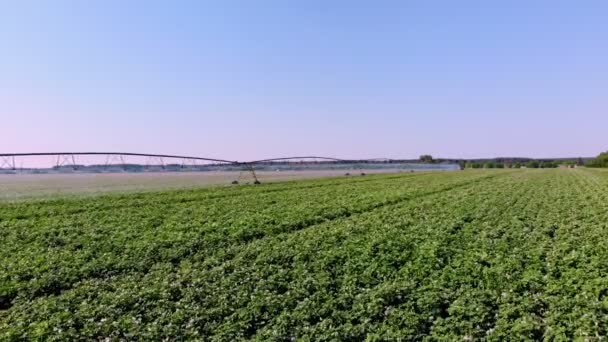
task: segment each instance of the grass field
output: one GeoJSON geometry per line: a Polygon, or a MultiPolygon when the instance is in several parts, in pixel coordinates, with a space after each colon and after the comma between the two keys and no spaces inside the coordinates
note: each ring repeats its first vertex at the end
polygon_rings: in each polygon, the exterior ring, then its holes
{"type": "Polygon", "coordinates": [[[608,333],[608,172],[586,169],[538,169],[416,173],[295,181],[262,185],[108,195],[94,197],[34,200],[0,204],[0,340],[40,339],[61,341],[79,339],[168,340],[193,339],[228,341],[247,339],[270,340],[495,340],[597,340],[608,333]]]}

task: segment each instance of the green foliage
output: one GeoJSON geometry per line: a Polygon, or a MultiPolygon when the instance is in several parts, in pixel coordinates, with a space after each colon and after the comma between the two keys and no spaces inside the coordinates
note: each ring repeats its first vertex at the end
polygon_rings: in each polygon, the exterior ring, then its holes
{"type": "Polygon", "coordinates": [[[608,168],[608,151],[601,153],[594,159],[589,162],[588,162],[586,166],[590,167],[603,168],[608,168]]]}
{"type": "Polygon", "coordinates": [[[419,158],[421,162],[426,163],[433,163],[434,161],[432,156],[430,155],[421,155],[419,158]]]}
{"type": "MultiPolygon", "coordinates": [[[[584,160],[583,159],[579,157],[578,159],[577,157],[577,166],[584,166],[585,164],[584,160]]],[[[601,154],[599,155],[601,156],[601,154]]],[[[601,159],[603,158],[599,158],[601,159]]]]}
{"type": "Polygon", "coordinates": [[[555,168],[559,166],[559,164],[555,162],[551,161],[543,161],[545,162],[540,162],[539,167],[542,168],[555,168]]]}
{"type": "Polygon", "coordinates": [[[528,168],[539,168],[540,164],[539,162],[535,160],[532,160],[528,162],[527,161],[526,166],[528,168]]]}
{"type": "Polygon", "coordinates": [[[410,173],[203,189],[0,204],[0,340],[205,340],[222,341],[245,340],[495,340],[582,340],[605,335],[608,330],[608,282],[603,271],[608,269],[607,230],[608,172],[583,168],[575,170],[523,170],[410,173]]]}

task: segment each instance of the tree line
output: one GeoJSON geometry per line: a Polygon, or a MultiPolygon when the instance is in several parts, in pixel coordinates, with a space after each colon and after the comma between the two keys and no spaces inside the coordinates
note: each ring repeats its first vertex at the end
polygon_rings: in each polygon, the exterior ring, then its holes
{"type": "Polygon", "coordinates": [[[560,166],[570,167],[579,166],[608,167],[608,152],[600,154],[598,158],[592,160],[580,158],[568,159],[540,159],[518,158],[502,158],[467,160],[461,159],[457,160],[451,159],[435,159],[430,155],[426,154],[419,157],[419,161],[423,163],[458,163],[462,169],[469,169],[520,168],[556,168],[560,166]]]}
{"type": "Polygon", "coordinates": [[[595,167],[608,168],[608,151],[600,153],[595,159],[594,159],[588,162],[586,166],[591,167],[595,167]]]}
{"type": "Polygon", "coordinates": [[[480,169],[483,168],[489,169],[498,168],[523,168],[521,167],[530,168],[555,168],[559,167],[560,163],[552,161],[542,161],[532,160],[525,163],[515,162],[517,163],[484,162],[486,163],[476,162],[464,162],[464,168],[480,169]]]}

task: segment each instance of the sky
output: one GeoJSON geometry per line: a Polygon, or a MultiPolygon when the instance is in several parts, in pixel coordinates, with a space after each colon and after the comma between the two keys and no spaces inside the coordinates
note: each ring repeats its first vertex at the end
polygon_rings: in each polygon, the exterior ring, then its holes
{"type": "Polygon", "coordinates": [[[19,0],[0,3],[0,152],[113,151],[194,155],[242,161],[272,157],[310,155],[350,158],[415,158],[422,154],[454,158],[497,157],[501,156],[546,157],[594,156],[608,148],[608,33],[608,1],[259,1],[42,1],[19,0]]]}

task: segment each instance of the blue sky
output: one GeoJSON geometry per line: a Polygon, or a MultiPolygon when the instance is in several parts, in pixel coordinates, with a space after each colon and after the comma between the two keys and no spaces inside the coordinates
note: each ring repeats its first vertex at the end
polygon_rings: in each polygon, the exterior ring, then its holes
{"type": "Polygon", "coordinates": [[[428,153],[436,156],[464,158],[502,156],[552,157],[563,156],[592,156],[607,148],[608,107],[607,103],[608,77],[608,1],[231,1],[25,1],[6,2],[0,5],[0,150],[10,152],[76,150],[104,150],[188,154],[239,160],[291,155],[318,155],[351,158],[385,157],[409,158],[428,153]]]}

